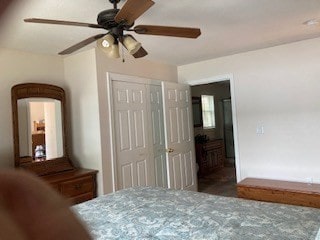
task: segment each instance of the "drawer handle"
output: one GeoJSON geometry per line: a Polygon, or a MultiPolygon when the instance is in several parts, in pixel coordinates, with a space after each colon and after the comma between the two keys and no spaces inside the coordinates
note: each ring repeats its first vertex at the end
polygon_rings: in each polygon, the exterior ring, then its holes
{"type": "Polygon", "coordinates": [[[82,188],[82,184],[75,184],[74,187],[76,190],[80,190],[82,188]]]}
{"type": "Polygon", "coordinates": [[[168,153],[170,153],[174,152],[174,149],[170,148],[168,149],[166,149],[167,154],[168,153]]]}

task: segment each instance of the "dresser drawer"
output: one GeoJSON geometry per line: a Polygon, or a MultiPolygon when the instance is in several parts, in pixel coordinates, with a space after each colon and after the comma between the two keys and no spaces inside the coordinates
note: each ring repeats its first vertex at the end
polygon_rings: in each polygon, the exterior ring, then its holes
{"type": "Polygon", "coordinates": [[[70,200],[72,204],[76,204],[84,202],[90,200],[94,198],[94,196],[92,192],[88,193],[82,194],[81,195],[70,198],[70,200]]]}
{"type": "Polygon", "coordinates": [[[223,141],[221,140],[214,140],[216,141],[211,141],[207,142],[204,146],[205,150],[212,150],[216,148],[221,148],[223,145],[223,141]]]}
{"type": "Polygon", "coordinates": [[[94,187],[93,178],[90,176],[87,177],[79,178],[61,183],[61,193],[66,197],[71,197],[79,195],[86,193],[90,193],[92,194],[94,190],[94,187]]]}
{"type": "Polygon", "coordinates": [[[60,188],[59,184],[50,184],[50,185],[55,191],[60,192],[60,188]]]}

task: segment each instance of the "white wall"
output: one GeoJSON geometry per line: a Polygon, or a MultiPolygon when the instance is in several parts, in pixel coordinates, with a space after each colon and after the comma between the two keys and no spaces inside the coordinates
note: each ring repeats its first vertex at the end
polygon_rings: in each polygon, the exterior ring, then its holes
{"type": "Polygon", "coordinates": [[[209,78],[227,74],[233,74],[235,85],[235,97],[238,123],[240,163],[241,178],[250,177],[255,177],[276,179],[293,180],[305,182],[310,178],[315,182],[320,182],[319,170],[320,166],[320,146],[319,142],[320,130],[320,104],[319,100],[320,86],[320,38],[269,48],[220,58],[178,67],[179,82],[186,82],[192,80],[209,78]],[[262,135],[256,135],[256,128],[256,126],[263,125],[266,133],[262,135]]]}
{"type": "Polygon", "coordinates": [[[11,97],[11,87],[17,84],[29,82],[46,83],[58,85],[63,87],[64,77],[63,62],[61,58],[57,56],[42,55],[6,49],[0,48],[0,108],[1,112],[0,123],[0,131],[1,135],[0,142],[0,168],[5,167],[14,167],[13,141],[12,118],[11,97]]]}
{"type": "Polygon", "coordinates": [[[119,58],[118,60],[109,59],[99,50],[93,49],[64,58],[65,76],[69,96],[71,121],[70,125],[72,136],[72,144],[71,148],[72,156],[72,160],[76,160],[81,167],[96,169],[99,171],[98,178],[98,194],[112,192],[112,173],[110,153],[111,152],[109,139],[108,106],[106,87],[106,76],[108,72],[172,81],[177,81],[177,68],[174,66],[152,62],[142,59],[133,59],[129,56],[124,64],[119,58]]]}

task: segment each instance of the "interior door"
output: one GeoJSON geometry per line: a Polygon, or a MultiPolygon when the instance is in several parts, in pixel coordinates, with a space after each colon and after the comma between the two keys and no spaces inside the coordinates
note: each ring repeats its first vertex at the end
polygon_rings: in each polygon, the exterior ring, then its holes
{"type": "Polygon", "coordinates": [[[149,100],[146,90],[146,86],[143,84],[123,82],[121,81],[113,81],[112,85],[113,89],[113,99],[115,131],[116,147],[116,164],[118,189],[122,189],[137,186],[155,186],[153,153],[151,143],[151,134],[149,130],[148,116],[147,113],[147,103],[149,100]]]}
{"type": "Polygon", "coordinates": [[[154,159],[155,169],[155,185],[159,187],[163,187],[168,188],[167,179],[166,154],[165,147],[164,121],[163,112],[162,89],[160,85],[149,85],[150,101],[150,120],[152,127],[152,139],[154,159]]]}
{"type": "Polygon", "coordinates": [[[169,188],[189,190],[197,191],[197,185],[194,142],[193,132],[192,109],[192,105],[190,93],[190,86],[186,85],[166,82],[162,82],[164,108],[165,128],[166,146],[167,152],[168,184],[169,188]]]}

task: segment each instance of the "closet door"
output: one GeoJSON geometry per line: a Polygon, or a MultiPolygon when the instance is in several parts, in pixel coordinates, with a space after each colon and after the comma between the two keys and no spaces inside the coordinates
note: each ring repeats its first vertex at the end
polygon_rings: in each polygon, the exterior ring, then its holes
{"type": "Polygon", "coordinates": [[[168,181],[169,188],[190,190],[197,191],[196,165],[195,164],[195,149],[193,133],[193,124],[191,112],[192,112],[192,105],[190,93],[190,86],[186,85],[164,82],[162,84],[163,89],[165,126],[167,155],[168,181]]]}
{"type": "Polygon", "coordinates": [[[153,152],[151,142],[150,124],[148,120],[147,109],[147,102],[149,98],[145,84],[132,83],[117,81],[113,81],[112,85],[113,89],[113,100],[114,114],[116,149],[116,165],[118,189],[122,189],[135,186],[155,186],[153,152]]]}
{"type": "Polygon", "coordinates": [[[159,187],[168,187],[167,180],[166,154],[165,147],[164,121],[163,110],[162,89],[160,85],[149,85],[150,101],[150,113],[149,115],[151,119],[150,120],[152,128],[152,139],[154,159],[155,169],[155,185],[159,187]]]}

